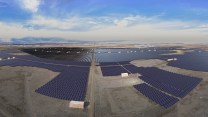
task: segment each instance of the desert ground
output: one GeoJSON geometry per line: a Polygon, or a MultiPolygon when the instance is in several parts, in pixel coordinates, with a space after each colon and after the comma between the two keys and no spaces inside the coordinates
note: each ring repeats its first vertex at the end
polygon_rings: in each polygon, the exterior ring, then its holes
{"type": "MultiPolygon", "coordinates": [[[[152,101],[133,88],[133,85],[143,83],[143,81],[138,78],[141,74],[130,74],[130,77],[123,78],[120,76],[113,76],[103,77],[100,66],[92,65],[90,69],[89,79],[86,97],[85,101],[90,103],[83,109],[77,109],[69,108],[69,101],[54,98],[45,96],[35,92],[36,89],[51,80],[59,74],[58,72],[54,72],[46,69],[34,67],[23,67],[19,66],[15,67],[5,66],[0,66],[0,117],[69,117],[86,117],[90,116],[101,117],[166,117],[204,117],[208,116],[208,72],[195,71],[178,68],[167,65],[167,61],[158,59],[149,59],[147,60],[137,60],[131,61],[132,64],[139,67],[156,67],[163,70],[168,71],[179,74],[201,78],[203,79],[201,83],[191,92],[184,98],[180,99],[180,101],[170,108],[165,109],[152,101]]],[[[183,54],[183,52],[179,51],[175,54],[183,54]]],[[[18,55],[25,55],[25,53],[18,53],[18,55]]],[[[1,50],[6,48],[0,48],[1,50]]]]}

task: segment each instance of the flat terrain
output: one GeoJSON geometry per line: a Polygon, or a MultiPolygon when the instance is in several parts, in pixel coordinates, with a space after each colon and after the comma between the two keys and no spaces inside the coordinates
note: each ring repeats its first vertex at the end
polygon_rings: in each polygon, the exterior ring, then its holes
{"type": "MultiPolygon", "coordinates": [[[[69,101],[67,101],[49,97],[36,93],[35,90],[46,83],[51,80],[59,74],[58,72],[54,72],[46,69],[33,67],[18,67],[0,66],[0,117],[85,117],[94,115],[96,117],[165,117],[208,117],[208,72],[204,72],[182,69],[170,66],[167,65],[167,61],[156,59],[150,59],[148,60],[135,60],[131,62],[133,64],[137,66],[150,67],[154,67],[179,74],[201,78],[203,79],[201,83],[190,93],[173,106],[171,108],[165,109],[155,103],[147,98],[135,89],[134,90],[133,85],[143,83],[143,81],[138,78],[141,74],[132,74],[128,77],[122,78],[119,76],[113,76],[103,77],[101,70],[99,66],[92,65],[90,71],[88,87],[86,97],[86,101],[89,101],[91,103],[84,109],[75,109],[69,108],[69,101]]],[[[24,55],[24,53],[18,53],[18,55],[24,55]]],[[[179,54],[184,52],[178,52],[179,54]]]]}
{"type": "Polygon", "coordinates": [[[29,67],[1,67],[0,70],[1,77],[0,78],[0,113],[1,117],[34,117],[53,117],[62,116],[62,117],[71,115],[70,116],[70,117],[79,116],[86,116],[86,112],[84,110],[70,109],[68,108],[69,102],[69,101],[60,100],[42,95],[35,92],[35,90],[49,81],[59,74],[60,73],[53,72],[45,69],[29,67]]]}

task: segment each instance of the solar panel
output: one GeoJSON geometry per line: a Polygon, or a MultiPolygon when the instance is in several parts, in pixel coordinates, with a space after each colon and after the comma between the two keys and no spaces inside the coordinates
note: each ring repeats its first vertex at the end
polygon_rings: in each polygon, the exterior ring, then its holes
{"type": "Polygon", "coordinates": [[[147,85],[148,84],[143,83],[142,84],[134,85],[135,90],[136,89],[144,95],[153,101],[161,106],[166,107],[164,108],[168,108],[172,106],[179,101],[178,99],[170,96],[162,92],[161,92],[154,88],[147,85]]]}
{"type": "MultiPolygon", "coordinates": [[[[55,98],[66,100],[83,101],[84,101],[87,88],[87,84],[88,80],[89,70],[88,72],[84,72],[78,68],[73,68],[75,67],[68,69],[61,73],[55,78],[44,85],[36,90],[36,92],[41,94],[44,95],[55,98]]],[[[87,70],[87,68],[84,69],[87,70]]]]}
{"type": "Polygon", "coordinates": [[[120,65],[129,65],[130,63],[130,61],[122,61],[117,63],[120,65]]]}
{"type": "Polygon", "coordinates": [[[157,59],[161,58],[161,54],[171,53],[171,50],[167,48],[131,48],[123,49],[125,48],[115,49],[110,49],[98,48],[100,49],[95,49],[95,61],[98,62],[112,62],[129,61],[143,59],[157,59]],[[109,52],[111,53],[108,53],[109,52]]]}
{"type": "Polygon", "coordinates": [[[141,74],[140,78],[147,83],[157,88],[175,96],[183,98],[185,96],[199,84],[202,79],[198,78],[192,77],[187,76],[173,73],[167,71],[161,70],[157,68],[140,68],[142,67],[138,68],[139,73],[141,74]]]}
{"type": "Polygon", "coordinates": [[[100,66],[119,66],[117,62],[100,62],[100,64],[99,62],[100,66]]]}
{"type": "Polygon", "coordinates": [[[208,72],[208,61],[207,63],[208,56],[208,52],[206,51],[196,49],[191,52],[184,53],[183,55],[175,55],[163,56],[163,58],[177,58],[177,61],[171,61],[167,64],[170,66],[172,66],[184,69],[192,70],[197,71],[201,71],[208,72]]]}
{"type": "Polygon", "coordinates": [[[128,65],[123,65],[123,67],[132,73],[138,73],[138,67],[134,65],[130,64],[128,65]]]}
{"type": "Polygon", "coordinates": [[[130,73],[122,67],[120,66],[116,66],[106,67],[102,67],[101,65],[101,69],[103,76],[117,76],[122,74],[120,73],[130,73]]]}

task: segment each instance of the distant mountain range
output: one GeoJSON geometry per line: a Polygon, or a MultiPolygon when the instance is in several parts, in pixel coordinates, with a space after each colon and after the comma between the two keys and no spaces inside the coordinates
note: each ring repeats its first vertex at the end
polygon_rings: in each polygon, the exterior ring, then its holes
{"type": "Polygon", "coordinates": [[[61,38],[51,38],[35,37],[26,37],[24,38],[13,38],[9,41],[11,42],[5,42],[0,39],[0,43],[3,44],[30,44],[45,43],[79,43],[81,44],[86,43],[84,44],[89,43],[94,43],[109,42],[122,42],[125,40],[120,40],[104,41],[94,41],[78,40],[69,40],[61,38]]]}

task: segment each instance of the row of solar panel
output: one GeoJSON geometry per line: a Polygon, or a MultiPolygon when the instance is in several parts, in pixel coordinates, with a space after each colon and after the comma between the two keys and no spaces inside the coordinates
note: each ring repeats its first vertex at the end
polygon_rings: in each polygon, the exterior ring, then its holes
{"type": "Polygon", "coordinates": [[[198,60],[193,60],[191,61],[186,58],[182,58],[182,57],[177,61],[172,61],[169,63],[168,64],[168,65],[180,68],[192,70],[197,71],[201,71],[208,72],[208,62],[206,61],[208,57],[200,57],[200,59],[198,60]]]}
{"type": "Polygon", "coordinates": [[[185,53],[182,55],[172,55],[164,56],[164,58],[177,58],[177,61],[171,61],[167,64],[170,66],[178,67],[179,68],[192,70],[197,71],[201,71],[208,72],[208,64],[207,60],[208,56],[208,51],[200,50],[201,49],[196,49],[193,51],[185,53]]]}
{"type": "Polygon", "coordinates": [[[114,76],[121,75],[121,73],[129,73],[129,72],[125,70],[125,69],[120,66],[114,66],[110,67],[101,67],[101,69],[103,76],[114,76]]]}
{"type": "Polygon", "coordinates": [[[125,61],[129,61],[141,59],[160,59],[162,56],[162,54],[172,53],[171,49],[165,48],[141,48],[143,49],[136,48],[132,48],[130,49],[98,49],[94,51],[98,52],[102,52],[100,53],[95,53],[95,61],[98,62],[110,62],[125,61]]]}
{"type": "Polygon", "coordinates": [[[4,52],[1,52],[0,50],[0,58],[6,58],[11,57],[11,55],[4,52]]]}
{"type": "Polygon", "coordinates": [[[0,51],[0,58],[7,58],[13,56],[11,57],[15,56],[13,57],[26,60],[34,61],[43,62],[56,64],[69,65],[73,65],[86,66],[90,66],[91,64],[90,56],[88,56],[85,58],[81,58],[81,60],[79,61],[75,61],[59,60],[55,60],[51,59],[41,58],[31,55],[12,55],[12,53],[20,52],[22,51],[17,50],[19,51],[15,50],[4,50],[0,51]]]}
{"type": "MultiPolygon", "coordinates": [[[[143,76],[140,76],[141,79],[152,86],[157,88],[163,91],[173,95],[177,97],[181,97],[182,98],[184,97],[199,84],[202,79],[193,77],[186,76],[178,74],[173,73],[156,68],[149,68],[137,67],[131,64],[127,65],[119,66],[101,66],[101,71],[102,69],[103,76],[115,76],[125,72],[126,73],[139,73],[143,76]]],[[[178,100],[159,91],[155,89],[153,92],[151,91],[155,88],[149,88],[145,85],[146,86],[141,85],[138,86],[133,86],[136,88],[142,93],[152,100],[164,107],[167,108],[176,103],[178,100]],[[165,100],[169,100],[169,102],[165,102],[165,100]],[[150,92],[153,93],[154,94],[150,94],[150,92]],[[159,97],[161,96],[162,94],[162,97],[159,97]]]]}
{"type": "Polygon", "coordinates": [[[136,89],[144,95],[153,101],[161,106],[166,107],[164,108],[168,108],[170,107],[179,101],[178,99],[170,96],[164,93],[159,91],[152,87],[144,83],[142,84],[134,85],[135,90],[136,89]]]}
{"type": "Polygon", "coordinates": [[[98,62],[110,62],[125,61],[129,61],[141,59],[158,59],[162,56],[159,55],[163,53],[151,52],[139,52],[137,53],[125,53],[119,54],[121,53],[116,53],[108,54],[110,53],[99,54],[95,54],[95,61],[98,62]]]}
{"type": "Polygon", "coordinates": [[[36,92],[47,96],[56,98],[66,100],[83,101],[84,101],[87,88],[87,84],[88,80],[89,71],[87,72],[83,72],[72,69],[67,69],[67,70],[61,73],[55,78],[44,85],[36,90],[36,92]]]}
{"type": "Polygon", "coordinates": [[[39,61],[37,62],[26,60],[18,59],[14,59],[12,60],[8,60],[2,61],[0,62],[0,66],[27,66],[36,67],[48,69],[56,72],[61,72],[70,67],[79,68],[81,72],[82,70],[86,71],[85,68],[90,68],[87,66],[70,66],[59,64],[47,63],[39,61]]]}
{"type": "Polygon", "coordinates": [[[167,84],[174,85],[176,89],[180,89],[186,87],[186,85],[191,84],[191,83],[199,80],[198,78],[191,77],[178,74],[177,74],[170,72],[166,71],[156,68],[152,67],[150,68],[146,68],[140,67],[139,69],[138,67],[138,72],[143,75],[145,76],[152,77],[158,77],[156,78],[159,82],[163,82],[167,84]],[[180,82],[180,84],[177,83],[180,82]]]}
{"type": "Polygon", "coordinates": [[[175,96],[183,98],[186,95],[194,88],[199,84],[202,79],[193,77],[186,76],[169,72],[167,71],[161,70],[157,68],[138,68],[138,72],[143,76],[139,77],[144,81],[153,86],[158,88],[159,89],[164,91],[175,96]]]}
{"type": "Polygon", "coordinates": [[[101,63],[101,69],[103,76],[117,76],[122,74],[120,73],[130,73],[128,74],[134,73],[138,73],[138,67],[135,66],[127,62],[124,62],[120,63],[115,64],[114,62],[115,66],[107,66],[111,63],[108,63],[104,64],[106,63],[101,63]]]}
{"type": "Polygon", "coordinates": [[[120,62],[100,62],[99,65],[102,66],[115,66],[126,65],[130,64],[130,61],[124,61],[120,62]]]}
{"type": "MultiPolygon", "coordinates": [[[[95,49],[95,61],[98,62],[105,62],[122,61],[126,61],[126,60],[130,61],[136,59],[142,59],[159,58],[160,56],[160,54],[162,54],[170,52],[170,50],[168,48],[164,49],[157,48],[158,51],[156,51],[156,48],[145,48],[141,49],[137,48],[133,48],[129,49],[95,49]],[[109,52],[111,53],[113,54],[109,54],[109,52]],[[122,54],[120,53],[118,52],[122,52],[122,54]]],[[[73,61],[91,62],[92,61],[91,54],[92,53],[82,53],[82,56],[81,56],[76,59],[72,60],[73,61]]],[[[46,49],[42,48],[43,51],[48,50],[46,47],[46,49]]],[[[34,50],[40,50],[38,49],[31,49],[34,50]]],[[[11,51],[4,51],[7,52],[13,52],[11,51]]],[[[63,51],[65,50],[60,50],[60,52],[63,51]]],[[[26,50],[28,49],[24,49],[26,50]]],[[[25,51],[27,52],[29,51],[25,51]]],[[[63,63],[63,60],[62,61],[63,63]]]]}
{"type": "Polygon", "coordinates": [[[84,101],[87,85],[88,80],[89,68],[88,66],[83,67],[81,66],[68,66],[52,64],[40,61],[36,62],[29,60],[17,59],[13,59],[15,60],[10,60],[0,61],[0,66],[29,66],[43,68],[58,72],[62,72],[58,76],[43,86],[37,90],[35,91],[37,92],[44,95],[52,97],[61,99],[68,100],[84,101]]]}
{"type": "Polygon", "coordinates": [[[72,65],[85,66],[89,66],[92,64],[89,62],[83,62],[71,61],[57,60],[52,60],[43,58],[39,58],[34,56],[28,55],[19,56],[17,55],[13,55],[2,53],[0,53],[0,58],[5,58],[7,59],[9,57],[13,57],[24,60],[29,61],[38,62],[42,62],[54,64],[68,65],[72,65]]]}
{"type": "Polygon", "coordinates": [[[91,64],[91,62],[80,62],[74,61],[60,60],[55,60],[43,58],[36,57],[31,55],[25,55],[23,56],[16,56],[16,58],[28,60],[35,61],[39,61],[43,62],[56,64],[69,65],[73,65],[86,66],[90,66],[91,64]]]}

